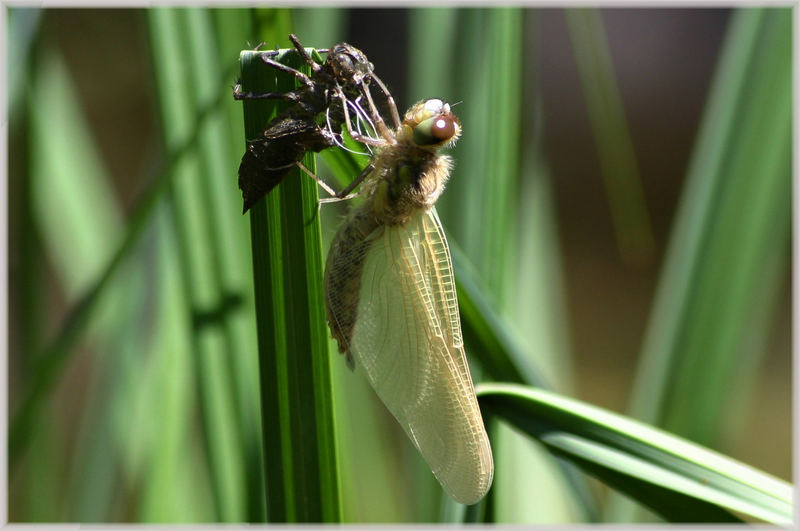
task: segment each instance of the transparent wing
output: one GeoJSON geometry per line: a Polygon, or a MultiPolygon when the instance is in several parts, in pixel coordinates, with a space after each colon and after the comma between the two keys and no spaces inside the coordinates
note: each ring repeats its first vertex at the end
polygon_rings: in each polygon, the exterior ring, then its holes
{"type": "Polygon", "coordinates": [[[360,300],[351,345],[357,366],[362,367],[374,389],[417,447],[446,492],[455,500],[467,504],[477,503],[489,489],[493,475],[492,454],[477,402],[464,351],[449,250],[435,208],[415,214],[406,225],[381,228],[369,248],[361,278],[360,300]]]}

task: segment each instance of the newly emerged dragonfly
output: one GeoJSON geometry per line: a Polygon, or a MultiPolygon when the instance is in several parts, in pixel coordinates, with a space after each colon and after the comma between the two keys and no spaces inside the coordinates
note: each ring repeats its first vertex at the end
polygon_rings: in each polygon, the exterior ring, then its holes
{"type": "Polygon", "coordinates": [[[492,453],[474,391],[463,344],[452,265],[448,245],[434,205],[444,188],[452,165],[450,157],[438,154],[439,149],[453,144],[460,135],[460,123],[447,104],[436,98],[417,103],[407,112],[399,128],[381,138],[375,156],[357,181],[364,179],[359,195],[365,200],[353,209],[335,236],[328,255],[324,277],[327,320],[340,351],[346,355],[349,366],[360,365],[379,397],[405,430],[445,490],[454,500],[468,505],[478,502],[490,488],[493,476],[492,453]]]}
{"type": "MultiPolygon", "coordinates": [[[[346,43],[338,43],[329,50],[319,50],[328,55],[324,65],[317,64],[294,35],[289,35],[294,47],[313,72],[309,76],[272,59],[278,52],[264,52],[260,56],[266,65],[294,76],[302,84],[299,88],[286,92],[244,92],[238,83],[234,89],[234,98],[238,100],[281,99],[290,102],[291,106],[272,119],[260,137],[250,141],[240,164],[238,184],[242,192],[245,212],[272,189],[296,166],[310,174],[299,162],[307,151],[318,152],[337,145],[342,146],[341,131],[343,124],[354,139],[367,143],[373,140],[353,128],[352,121],[368,123],[375,129],[388,135],[388,129],[375,108],[369,88],[370,81],[374,81],[383,93],[389,105],[393,108],[392,98],[385,86],[373,72],[373,66],[362,51],[346,43]],[[370,110],[369,114],[360,106],[362,98],[366,99],[370,110]],[[370,116],[376,121],[371,123],[370,116]]],[[[336,193],[321,180],[316,181],[332,195],[336,193]]],[[[397,125],[400,121],[395,109],[393,117],[397,125]]]]}

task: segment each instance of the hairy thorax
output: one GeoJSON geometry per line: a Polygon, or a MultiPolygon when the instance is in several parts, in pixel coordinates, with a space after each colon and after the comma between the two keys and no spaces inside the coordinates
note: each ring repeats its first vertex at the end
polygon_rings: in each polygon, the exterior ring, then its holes
{"type": "Polygon", "coordinates": [[[446,156],[437,155],[429,150],[421,148],[412,148],[402,145],[393,145],[382,148],[377,164],[369,181],[365,186],[366,202],[360,207],[376,218],[377,224],[394,225],[406,223],[416,209],[427,209],[434,205],[444,189],[451,166],[451,159],[446,156]]]}

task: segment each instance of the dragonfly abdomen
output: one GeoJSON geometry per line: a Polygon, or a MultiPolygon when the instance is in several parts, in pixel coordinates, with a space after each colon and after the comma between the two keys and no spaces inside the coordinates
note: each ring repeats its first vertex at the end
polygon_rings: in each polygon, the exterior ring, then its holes
{"type": "Polygon", "coordinates": [[[352,369],[354,364],[352,356],[349,351],[354,327],[356,323],[363,264],[373,238],[369,237],[380,225],[372,215],[362,207],[353,212],[337,233],[331,245],[326,264],[324,279],[325,291],[326,315],[333,337],[337,340],[339,353],[346,353],[348,366],[352,369]]]}

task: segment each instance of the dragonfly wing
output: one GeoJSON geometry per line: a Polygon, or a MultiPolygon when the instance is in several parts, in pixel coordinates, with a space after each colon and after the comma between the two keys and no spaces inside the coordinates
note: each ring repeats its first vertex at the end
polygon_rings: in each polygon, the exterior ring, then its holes
{"type": "Polygon", "coordinates": [[[447,493],[460,503],[473,504],[480,500],[489,489],[493,475],[492,454],[476,398],[464,351],[449,249],[435,209],[415,213],[407,224],[379,228],[366,256],[361,279],[361,292],[351,349],[379,397],[397,419],[422,455],[447,493]]]}

